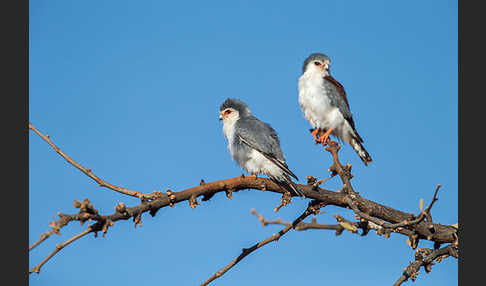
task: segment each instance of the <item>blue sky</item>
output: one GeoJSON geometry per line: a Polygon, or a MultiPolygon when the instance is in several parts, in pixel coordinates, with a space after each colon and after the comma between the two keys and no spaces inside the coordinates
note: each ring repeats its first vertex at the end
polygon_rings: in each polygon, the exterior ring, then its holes
{"type": "MultiPolygon", "coordinates": [[[[277,129],[289,167],[304,182],[307,175],[324,178],[331,163],[329,153],[314,145],[297,100],[297,82],[303,61],[310,53],[321,52],[331,56],[333,76],[345,86],[356,125],[374,161],[367,168],[347,144],[341,151],[341,161],[353,164],[354,186],[366,198],[405,211],[417,213],[420,199],[428,203],[437,184],[443,185],[432,213],[434,220],[446,224],[457,223],[458,170],[457,69],[457,1],[137,1],[30,1],[29,121],[74,159],[108,182],[142,192],[180,190],[196,185],[202,179],[209,181],[238,176],[243,172],[230,158],[217,116],[220,104],[228,97],[238,98],[248,103],[254,114],[277,129]]],[[[42,268],[40,275],[30,275],[30,285],[133,285],[198,285],[239,254],[240,250],[280,230],[279,226],[262,227],[250,211],[252,207],[269,219],[293,220],[304,210],[307,201],[298,199],[275,214],[272,209],[281,202],[278,194],[245,191],[234,194],[230,201],[221,193],[192,210],[185,203],[160,210],[155,218],[144,214],[142,227],[135,229],[131,220],[117,223],[104,238],[88,236],[65,248],[42,268]]],[[[277,243],[268,245],[248,257],[211,285],[357,285],[391,285],[414,257],[403,236],[393,235],[387,239],[372,233],[365,237],[345,233],[337,238],[332,231],[289,232],[277,243]]],[[[29,139],[29,220],[29,243],[37,241],[57,212],[74,213],[73,201],[88,198],[101,213],[112,213],[118,201],[133,206],[139,201],[99,187],[56,154],[44,141],[31,132],[29,139]]],[[[430,275],[421,271],[414,285],[457,285],[457,260],[449,258],[434,266],[430,275]]],[[[29,266],[33,267],[54,249],[56,244],[83,230],[78,224],[72,224],[30,252],[29,266]]],[[[328,207],[316,220],[323,223],[334,223],[332,213],[353,219],[351,211],[328,207]]],[[[336,177],[322,187],[335,190],[341,187],[336,177]]],[[[419,247],[431,247],[431,243],[421,242],[419,247]]]]}

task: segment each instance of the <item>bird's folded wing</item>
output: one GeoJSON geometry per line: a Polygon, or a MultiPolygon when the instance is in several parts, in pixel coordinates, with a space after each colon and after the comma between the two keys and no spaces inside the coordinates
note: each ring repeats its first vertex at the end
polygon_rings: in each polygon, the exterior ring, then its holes
{"type": "Polygon", "coordinates": [[[240,135],[238,135],[239,140],[240,140],[248,146],[253,149],[259,152],[260,153],[276,165],[286,173],[291,176],[298,180],[297,176],[290,170],[285,162],[283,162],[270,153],[264,151],[260,148],[258,148],[255,144],[244,138],[240,135]]]}
{"type": "Polygon", "coordinates": [[[343,116],[348,122],[352,128],[355,134],[354,134],[358,141],[363,142],[362,138],[359,135],[356,130],[355,125],[346,95],[344,88],[339,82],[330,75],[324,77],[324,87],[328,90],[328,94],[332,105],[336,106],[342,114],[343,116]]]}

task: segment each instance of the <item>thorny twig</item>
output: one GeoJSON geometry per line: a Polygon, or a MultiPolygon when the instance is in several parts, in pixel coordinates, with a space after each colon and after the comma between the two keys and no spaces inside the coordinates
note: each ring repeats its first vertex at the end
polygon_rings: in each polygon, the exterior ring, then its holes
{"type": "MultiPolygon", "coordinates": [[[[343,218],[338,215],[333,215],[338,222],[338,224],[323,224],[317,223],[316,218],[312,217],[311,224],[303,221],[297,224],[294,228],[297,231],[302,231],[312,229],[317,229],[336,230],[335,235],[340,235],[345,229],[353,233],[357,233],[357,229],[363,229],[362,235],[366,235],[371,227],[364,223],[358,222],[352,222],[343,218]]],[[[288,226],[292,224],[292,222],[283,221],[279,218],[272,220],[268,220],[264,218],[261,214],[257,213],[255,209],[251,209],[251,213],[257,217],[263,227],[271,224],[278,225],[283,225],[288,226]]]]}
{"type": "MultiPolygon", "coordinates": [[[[389,236],[389,232],[406,232],[413,240],[414,234],[407,231],[404,228],[408,226],[412,226],[420,223],[425,219],[429,221],[428,229],[432,231],[434,230],[434,225],[431,218],[430,211],[433,205],[437,200],[437,193],[441,186],[440,184],[437,186],[432,199],[428,207],[415,218],[409,219],[406,218],[399,222],[395,223],[387,223],[384,221],[368,214],[360,210],[358,206],[357,199],[360,197],[358,192],[354,190],[350,181],[353,176],[351,173],[351,166],[350,164],[343,166],[339,161],[338,151],[341,149],[338,143],[334,141],[330,141],[329,146],[325,149],[332,154],[333,164],[329,169],[330,171],[335,172],[339,175],[343,183],[343,190],[346,194],[345,200],[349,207],[355,212],[358,217],[370,222],[371,222],[384,228],[380,233],[384,233],[389,236]]],[[[430,234],[425,237],[430,240],[432,234],[430,234]]]]}
{"type": "Polygon", "coordinates": [[[255,244],[249,248],[243,248],[241,254],[236,258],[224,267],[219,270],[208,279],[199,286],[207,285],[224,274],[252,252],[273,241],[277,241],[290,230],[295,227],[303,220],[309,215],[318,213],[320,208],[324,206],[321,202],[315,201],[311,201],[308,206],[306,210],[295,220],[289,225],[277,233],[274,234],[266,239],[255,244]]]}
{"type": "MultiPolygon", "coordinates": [[[[337,172],[343,183],[343,190],[346,194],[345,200],[348,205],[355,213],[361,222],[366,221],[371,222],[383,228],[378,231],[388,236],[390,231],[398,232],[409,231],[407,242],[414,250],[418,246],[419,236],[416,232],[416,229],[407,229],[419,224],[425,219],[428,221],[427,229],[431,233],[425,237],[430,240],[435,230],[430,212],[433,205],[437,200],[437,194],[441,186],[440,183],[437,187],[430,203],[426,209],[420,212],[419,216],[410,220],[406,219],[396,223],[387,223],[374,217],[359,209],[357,201],[360,196],[353,188],[350,181],[353,176],[351,173],[351,165],[343,166],[339,161],[338,152],[340,148],[339,144],[332,140],[326,150],[332,154],[333,160],[333,164],[329,170],[333,172],[337,172]]],[[[394,285],[399,285],[405,281],[410,277],[413,281],[418,273],[419,266],[424,266],[427,273],[431,271],[431,267],[434,263],[433,260],[439,256],[442,257],[442,253],[445,252],[456,258],[458,257],[457,252],[458,248],[457,243],[457,236],[454,232],[453,235],[456,239],[454,243],[446,247],[432,251],[427,249],[418,249],[416,252],[416,261],[406,268],[404,273],[394,285]],[[454,255],[450,254],[454,250],[454,255]]]]}
{"type": "Polygon", "coordinates": [[[447,257],[450,256],[458,258],[458,250],[457,245],[453,244],[449,244],[448,246],[441,248],[433,250],[434,249],[421,248],[417,249],[415,253],[415,261],[410,263],[404,270],[403,274],[399,278],[392,286],[399,286],[410,278],[414,282],[419,272],[420,267],[424,267],[426,273],[431,273],[431,267],[435,264],[434,260],[438,262],[447,257]]]}
{"type": "Polygon", "coordinates": [[[430,211],[434,203],[438,200],[437,198],[437,194],[441,186],[439,183],[434,193],[433,197],[428,207],[424,210],[420,212],[419,217],[418,215],[416,219],[410,221],[404,220],[403,222],[392,224],[385,224],[382,226],[387,228],[394,229],[395,229],[399,227],[411,226],[419,223],[423,220],[427,218],[430,224],[432,221],[430,214],[430,211]]]}
{"type": "Polygon", "coordinates": [[[49,260],[62,249],[66,246],[89,233],[94,231],[92,227],[91,226],[87,228],[87,229],[80,233],[72,237],[63,243],[61,244],[57,244],[55,250],[52,252],[43,260],[37,265],[31,269],[29,270],[29,274],[34,273],[40,273],[40,268],[49,260]]]}
{"type": "Polygon", "coordinates": [[[29,249],[31,249],[40,243],[53,233],[59,234],[59,230],[70,222],[73,221],[80,221],[81,225],[88,221],[96,221],[96,223],[92,224],[84,231],[74,236],[63,243],[56,245],[56,249],[37,265],[29,270],[29,274],[34,273],[39,273],[42,266],[61,250],[66,246],[89,233],[94,232],[96,237],[98,231],[102,231],[104,236],[110,226],[114,225],[114,222],[98,214],[98,210],[96,210],[87,198],[83,202],[77,201],[74,202],[74,206],[80,209],[79,214],[67,215],[59,212],[58,215],[60,217],[58,221],[51,222],[52,229],[50,234],[45,234],[41,235],[41,240],[33,244],[29,249]]]}
{"type": "Polygon", "coordinates": [[[59,235],[59,230],[64,226],[69,223],[69,220],[65,217],[61,217],[58,221],[50,222],[49,225],[51,226],[51,230],[48,231],[42,234],[41,235],[39,240],[34,243],[30,246],[29,247],[29,251],[31,250],[41,243],[53,234],[55,233],[59,235]]]}

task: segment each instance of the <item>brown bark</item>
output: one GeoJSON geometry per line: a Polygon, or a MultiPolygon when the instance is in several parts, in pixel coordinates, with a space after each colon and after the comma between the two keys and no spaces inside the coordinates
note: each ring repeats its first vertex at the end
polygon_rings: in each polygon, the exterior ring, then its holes
{"type": "MultiPolygon", "coordinates": [[[[438,186],[428,207],[420,211],[418,216],[366,199],[353,189],[351,182],[352,177],[350,164],[343,166],[339,161],[338,153],[340,146],[332,140],[326,150],[332,154],[333,164],[330,168],[331,176],[339,175],[343,183],[343,189],[336,192],[318,187],[325,179],[318,181],[309,175],[307,184],[300,184],[296,185],[306,198],[312,199],[312,205],[318,204],[319,208],[328,205],[332,205],[353,210],[359,222],[350,222],[339,216],[334,216],[338,220],[338,225],[319,225],[314,221],[310,224],[301,221],[310,214],[308,209],[297,219],[293,223],[265,221],[263,217],[259,217],[262,224],[275,223],[287,225],[279,234],[277,238],[271,237],[255,245],[250,252],[244,250],[239,257],[209,279],[203,285],[207,284],[223,274],[251,252],[272,241],[277,239],[291,229],[301,230],[306,229],[334,229],[338,235],[345,229],[355,232],[360,227],[363,231],[364,236],[371,229],[376,230],[378,234],[389,236],[392,232],[407,236],[409,244],[415,250],[420,240],[427,240],[434,241],[438,249],[443,243],[451,243],[444,248],[450,256],[457,257],[458,247],[457,228],[432,222],[431,209],[437,198],[438,186]]],[[[29,124],[29,128],[39,135],[43,139],[59,154],[67,161],[95,181],[101,186],[126,195],[137,197],[141,200],[141,204],[131,207],[126,207],[122,202],[115,206],[115,212],[111,214],[100,215],[89,200],[74,201],[74,207],[79,208],[79,212],[74,214],[66,214],[58,213],[60,219],[50,223],[51,230],[41,235],[40,240],[29,246],[29,251],[66,226],[72,221],[79,221],[83,223],[87,221],[94,222],[84,231],[56,247],[54,251],[40,263],[30,270],[29,273],[39,273],[41,267],[64,247],[78,239],[92,232],[96,235],[100,230],[104,236],[111,225],[120,220],[134,219],[135,227],[142,224],[142,214],[148,212],[154,217],[159,209],[186,201],[192,209],[200,204],[198,197],[202,201],[206,201],[219,192],[224,192],[228,198],[232,199],[232,193],[244,190],[255,190],[272,192],[282,194],[282,204],[276,210],[290,203],[291,195],[284,186],[266,178],[248,177],[242,176],[205,183],[202,179],[199,185],[185,190],[174,192],[168,190],[164,193],[155,191],[151,193],[143,193],[116,186],[105,181],[93,174],[91,170],[82,166],[63,152],[45,135],[29,124]]],[[[395,282],[400,284],[404,282],[422,266],[427,267],[431,264],[429,260],[439,257],[444,253],[430,250],[433,255],[419,258],[408,271],[412,274],[405,275],[395,282]]]]}

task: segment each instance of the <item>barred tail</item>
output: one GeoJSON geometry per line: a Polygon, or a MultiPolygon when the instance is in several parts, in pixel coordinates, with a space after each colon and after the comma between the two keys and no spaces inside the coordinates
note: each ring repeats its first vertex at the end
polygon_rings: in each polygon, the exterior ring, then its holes
{"type": "Polygon", "coordinates": [[[303,197],[305,197],[303,193],[300,191],[296,185],[287,174],[283,173],[283,175],[282,179],[284,180],[288,187],[290,187],[291,191],[297,195],[303,197]]]}
{"type": "MultiPolygon", "coordinates": [[[[372,162],[372,159],[367,151],[362,144],[363,141],[358,134],[356,138],[354,135],[351,139],[350,145],[351,145],[365,165],[368,166],[368,163],[372,162]]],[[[356,132],[355,132],[356,134],[358,133],[356,132]]]]}

